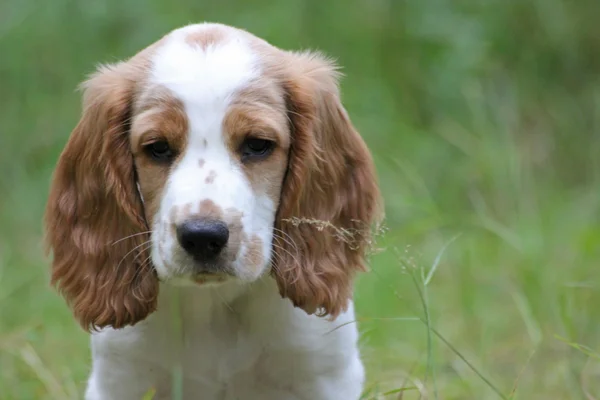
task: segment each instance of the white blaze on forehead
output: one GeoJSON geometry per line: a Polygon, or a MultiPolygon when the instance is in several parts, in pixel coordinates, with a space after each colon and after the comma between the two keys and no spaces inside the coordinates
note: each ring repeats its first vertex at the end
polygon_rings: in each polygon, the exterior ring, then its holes
{"type": "Polygon", "coordinates": [[[190,129],[188,144],[188,151],[208,142],[213,151],[225,151],[222,128],[222,123],[233,95],[258,76],[260,72],[257,54],[253,52],[246,38],[239,31],[214,24],[200,24],[185,27],[174,31],[166,37],[165,42],[158,49],[152,60],[150,83],[166,87],[184,104],[190,129]],[[208,35],[214,34],[215,29],[219,29],[219,40],[204,46],[189,39],[192,37],[201,37],[204,31],[208,35]]]}
{"type": "Polygon", "coordinates": [[[226,102],[233,93],[241,88],[258,75],[259,69],[256,55],[252,50],[247,41],[242,35],[234,30],[226,30],[220,40],[205,47],[188,40],[190,35],[201,35],[203,31],[218,29],[212,24],[192,25],[174,31],[167,36],[164,44],[157,49],[152,61],[151,82],[162,85],[172,90],[185,103],[189,106],[209,106],[215,102],[226,102]]]}

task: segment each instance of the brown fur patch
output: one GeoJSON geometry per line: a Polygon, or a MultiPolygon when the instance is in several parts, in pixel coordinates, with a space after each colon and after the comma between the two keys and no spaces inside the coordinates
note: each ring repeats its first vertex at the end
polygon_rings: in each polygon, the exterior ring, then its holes
{"type": "Polygon", "coordinates": [[[335,317],[345,310],[352,295],[354,274],[365,269],[365,254],[369,247],[371,225],[380,218],[380,197],[374,165],[367,146],[351,122],[340,100],[335,65],[320,55],[311,53],[283,53],[279,58],[279,63],[271,65],[272,73],[281,75],[288,98],[289,115],[292,126],[292,142],[276,225],[273,272],[282,295],[291,299],[293,304],[311,313],[317,312],[335,317]],[[326,226],[357,233],[352,243],[340,239],[336,232],[326,226]],[[293,223],[294,217],[309,221],[325,221],[325,225],[293,223]]]}
{"type": "Polygon", "coordinates": [[[278,203],[284,174],[286,169],[287,155],[290,144],[290,135],[287,111],[285,107],[284,94],[274,80],[264,79],[237,93],[223,121],[223,130],[226,135],[225,139],[233,159],[240,160],[239,150],[247,136],[269,140],[275,142],[275,147],[271,154],[264,159],[250,160],[244,163],[240,163],[256,195],[266,193],[276,205],[278,203]]]}
{"type": "Polygon", "coordinates": [[[85,90],[83,113],[58,162],[51,185],[45,216],[47,246],[53,253],[52,280],[66,299],[83,328],[88,330],[110,326],[118,328],[138,323],[157,308],[158,280],[155,272],[147,262],[149,254],[147,243],[149,237],[143,204],[137,192],[135,172],[127,128],[138,90],[145,80],[150,56],[157,44],[142,51],[127,62],[102,67],[83,86],[85,90]]]}
{"type": "Polygon", "coordinates": [[[207,27],[188,34],[185,40],[186,43],[193,46],[197,46],[204,50],[219,43],[224,41],[228,36],[228,32],[224,29],[220,27],[207,27]]]}
{"type": "Polygon", "coordinates": [[[212,170],[211,170],[205,179],[205,183],[210,184],[212,184],[214,181],[217,175],[216,171],[212,170]]]}
{"type": "Polygon", "coordinates": [[[174,162],[176,164],[187,145],[188,120],[182,103],[163,88],[147,89],[140,94],[140,98],[136,105],[137,114],[133,117],[130,139],[140,186],[144,201],[146,219],[152,224],[159,207],[165,183],[173,166],[162,163],[158,163],[149,157],[144,150],[144,146],[158,140],[165,140],[178,156],[174,162]]]}
{"type": "Polygon", "coordinates": [[[206,200],[201,201],[199,205],[198,212],[199,216],[205,218],[217,220],[223,220],[223,212],[222,208],[209,199],[204,199],[206,200]]]}

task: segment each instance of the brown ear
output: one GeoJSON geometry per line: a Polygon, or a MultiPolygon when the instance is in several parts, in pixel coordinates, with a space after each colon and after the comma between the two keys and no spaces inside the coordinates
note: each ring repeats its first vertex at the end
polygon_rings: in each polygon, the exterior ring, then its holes
{"type": "Polygon", "coordinates": [[[158,291],[158,280],[149,262],[149,233],[143,214],[143,206],[137,191],[135,174],[128,136],[128,128],[137,72],[129,63],[115,66],[101,68],[84,86],[85,90],[82,116],[59,159],[52,182],[45,217],[48,248],[53,251],[52,282],[66,298],[75,316],[86,330],[110,326],[118,328],[140,321],[155,309],[158,291]]]}
{"type": "Polygon", "coordinates": [[[357,271],[365,270],[365,254],[370,243],[370,227],[379,216],[379,191],[374,167],[370,153],[361,137],[353,126],[340,101],[335,65],[321,56],[309,53],[291,54],[284,83],[289,99],[289,117],[292,123],[292,142],[289,157],[289,168],[284,182],[276,228],[280,229],[275,239],[274,273],[282,295],[291,299],[294,304],[310,313],[317,313],[334,317],[347,308],[348,300],[352,297],[353,277],[357,271]]]}

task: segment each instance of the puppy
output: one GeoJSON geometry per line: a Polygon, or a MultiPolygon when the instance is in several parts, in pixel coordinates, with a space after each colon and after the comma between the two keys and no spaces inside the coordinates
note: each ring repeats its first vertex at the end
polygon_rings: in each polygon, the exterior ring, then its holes
{"type": "Polygon", "coordinates": [[[102,67],[85,83],[82,115],[57,163],[46,212],[47,240],[53,254],[52,281],[65,297],[82,327],[92,332],[92,368],[86,391],[86,400],[138,400],[153,390],[154,398],[276,400],[359,399],[365,374],[360,358],[352,299],[352,283],[355,273],[365,269],[365,255],[370,243],[370,226],[379,219],[380,197],[372,157],[340,102],[335,64],[318,53],[283,51],[242,30],[218,24],[196,24],[174,30],[127,61],[102,67]]]}

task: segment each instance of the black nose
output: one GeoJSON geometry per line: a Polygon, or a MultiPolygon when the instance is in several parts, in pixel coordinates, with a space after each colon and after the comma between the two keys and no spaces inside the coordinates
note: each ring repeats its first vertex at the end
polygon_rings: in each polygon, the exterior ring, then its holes
{"type": "Polygon", "coordinates": [[[227,243],[229,236],[229,231],[227,227],[223,222],[211,220],[199,219],[184,222],[177,227],[177,235],[179,243],[185,250],[188,253],[198,260],[202,261],[206,261],[215,257],[220,253],[227,243]]]}

